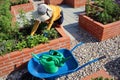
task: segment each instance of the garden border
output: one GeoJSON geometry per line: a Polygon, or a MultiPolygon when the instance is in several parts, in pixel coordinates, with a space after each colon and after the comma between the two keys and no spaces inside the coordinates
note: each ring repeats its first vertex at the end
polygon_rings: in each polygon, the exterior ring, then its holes
{"type": "Polygon", "coordinates": [[[77,7],[85,6],[86,2],[88,1],[86,0],[65,0],[64,3],[74,8],[79,8],[77,7]]]}
{"type": "Polygon", "coordinates": [[[32,59],[31,52],[34,52],[36,54],[42,52],[47,51],[51,49],[55,49],[56,51],[56,49],[65,48],[70,49],[70,39],[65,33],[63,29],[63,27],[57,27],[56,30],[60,33],[62,37],[61,37],[57,39],[52,40],[48,43],[38,45],[32,48],[26,48],[21,51],[15,51],[2,56],[0,56],[0,76],[3,76],[11,73],[12,71],[17,70],[20,68],[21,68],[25,67],[24,63],[25,65],[30,59],[31,57],[32,59]]]}
{"type": "Polygon", "coordinates": [[[77,8],[85,5],[87,1],[88,0],[45,0],[44,2],[47,4],[51,4],[55,5],[66,4],[74,8],[77,8]]]}
{"type": "Polygon", "coordinates": [[[32,0],[29,0],[29,3],[22,4],[13,6],[11,6],[11,13],[13,17],[12,20],[14,22],[16,21],[16,17],[18,13],[19,15],[19,10],[22,9],[26,12],[28,12],[34,10],[34,6],[32,0]]]}
{"type": "Polygon", "coordinates": [[[112,38],[118,35],[120,35],[120,24],[119,26],[120,22],[120,21],[118,21],[104,25],[92,19],[84,14],[80,14],[79,17],[79,23],[80,27],[81,27],[91,34],[93,36],[100,41],[106,40],[110,38],[112,38]]]}

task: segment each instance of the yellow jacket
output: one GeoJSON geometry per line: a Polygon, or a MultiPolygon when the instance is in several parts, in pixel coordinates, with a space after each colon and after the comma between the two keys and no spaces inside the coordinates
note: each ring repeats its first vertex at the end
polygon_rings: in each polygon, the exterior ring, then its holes
{"type": "MultiPolygon", "coordinates": [[[[52,11],[53,11],[52,16],[49,21],[47,28],[47,30],[51,30],[50,29],[52,26],[54,22],[55,21],[60,18],[61,14],[60,16],[61,8],[59,6],[49,5],[47,6],[51,7],[52,11]]],[[[34,26],[31,32],[31,35],[35,35],[34,34],[38,28],[38,27],[40,23],[40,22],[36,20],[34,24],[34,26]]]]}
{"type": "Polygon", "coordinates": [[[54,22],[55,21],[60,18],[61,14],[60,16],[61,8],[59,6],[49,5],[48,4],[49,8],[50,6],[53,11],[52,17],[51,18],[47,27],[47,30],[50,30],[51,27],[54,22]]]}

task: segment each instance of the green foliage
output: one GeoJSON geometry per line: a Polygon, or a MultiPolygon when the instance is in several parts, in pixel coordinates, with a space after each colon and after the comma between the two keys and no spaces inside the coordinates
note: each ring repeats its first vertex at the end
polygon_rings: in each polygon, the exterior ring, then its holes
{"type": "Polygon", "coordinates": [[[27,45],[26,41],[23,40],[23,41],[18,42],[15,47],[15,49],[22,50],[22,49],[27,47],[27,45]]]}
{"type": "Polygon", "coordinates": [[[0,6],[0,40],[3,40],[10,39],[14,38],[15,33],[18,31],[16,24],[14,27],[12,24],[12,16],[10,12],[10,4],[9,0],[5,0],[4,2],[3,0],[0,6]]]}
{"type": "Polygon", "coordinates": [[[10,0],[12,6],[15,5],[27,3],[30,1],[28,0],[10,0]]]}
{"type": "Polygon", "coordinates": [[[19,25],[22,25],[22,27],[25,26],[30,26],[30,22],[27,18],[25,14],[24,10],[20,9],[22,10],[19,10],[19,12],[20,20],[23,22],[20,23],[18,22],[19,25]]]}
{"type": "Polygon", "coordinates": [[[8,52],[10,52],[14,50],[16,45],[16,41],[14,40],[5,40],[1,42],[0,43],[0,55],[4,54],[8,52]]]}
{"type": "Polygon", "coordinates": [[[90,80],[115,80],[113,79],[106,78],[100,77],[96,77],[98,78],[93,78],[90,80]]]}
{"type": "Polygon", "coordinates": [[[58,32],[53,28],[50,29],[52,30],[44,30],[43,33],[47,35],[45,36],[50,39],[53,39],[58,38],[58,32]]]}
{"type": "Polygon", "coordinates": [[[28,36],[26,42],[27,40],[28,47],[32,47],[38,45],[39,43],[43,43],[48,42],[48,38],[42,35],[36,35],[32,36],[28,36]]]}
{"type": "MultiPolygon", "coordinates": [[[[47,30],[45,31],[48,35],[48,37],[45,36],[44,33],[43,33],[46,28],[47,24],[45,23],[40,24],[39,28],[35,35],[34,36],[30,36],[30,33],[33,26],[33,21],[34,23],[33,19],[29,20],[27,18],[25,15],[25,12],[22,10],[19,11],[20,15],[20,18],[23,23],[23,27],[21,28],[17,26],[20,24],[16,23],[13,27],[12,21],[11,23],[12,19],[12,17],[10,13],[10,1],[8,0],[1,0],[0,7],[0,55],[3,55],[10,52],[17,50],[23,50],[21,49],[25,48],[29,47],[30,48],[42,43],[45,43],[52,39],[60,37],[59,36],[59,35],[55,29],[52,29],[48,31],[47,30]]],[[[18,0],[17,0],[15,1],[20,1],[18,0]]],[[[24,0],[26,1],[28,0],[24,0]]]]}
{"type": "Polygon", "coordinates": [[[91,4],[89,0],[86,6],[86,15],[92,18],[97,21],[102,23],[105,24],[120,20],[120,6],[117,4],[116,4],[114,0],[94,0],[94,2],[95,3],[91,4]],[[92,5],[93,7],[90,6],[92,5]]]}
{"type": "Polygon", "coordinates": [[[89,15],[91,10],[90,5],[89,7],[90,3],[90,0],[87,0],[87,3],[85,7],[86,15],[89,15]]]}
{"type": "Polygon", "coordinates": [[[7,1],[3,1],[3,2],[0,6],[0,33],[1,31],[4,32],[9,32],[11,28],[10,29],[11,25],[11,21],[12,17],[10,13],[10,9],[9,11],[10,7],[10,3],[9,0],[5,0],[7,1]],[[6,5],[5,6],[5,4],[6,4],[6,5]]]}
{"type": "Polygon", "coordinates": [[[20,9],[22,10],[19,10],[19,15],[21,19],[22,17],[22,19],[24,23],[24,24],[28,24],[28,21],[25,15],[25,14],[24,10],[20,9]]]}
{"type": "Polygon", "coordinates": [[[108,12],[105,11],[103,12],[102,13],[98,15],[98,20],[104,24],[107,24],[108,22],[112,22],[112,16],[106,13],[108,12]]]}

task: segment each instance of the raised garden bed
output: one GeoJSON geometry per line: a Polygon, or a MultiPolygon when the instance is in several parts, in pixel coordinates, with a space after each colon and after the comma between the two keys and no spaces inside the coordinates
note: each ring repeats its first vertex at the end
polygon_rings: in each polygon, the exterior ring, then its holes
{"type": "Polygon", "coordinates": [[[38,45],[32,48],[27,48],[23,49],[20,51],[15,51],[2,56],[0,56],[0,65],[1,63],[0,68],[0,76],[2,76],[10,73],[11,72],[20,68],[22,68],[26,65],[23,64],[25,64],[29,61],[32,56],[31,57],[31,52],[33,52],[37,54],[38,53],[50,50],[51,49],[56,49],[65,48],[70,49],[70,39],[65,33],[62,28],[62,25],[61,27],[57,27],[56,29],[59,33],[61,36],[62,37],[52,40],[48,43],[38,45]]]}
{"type": "Polygon", "coordinates": [[[80,27],[81,27],[91,34],[92,35],[98,40],[100,41],[108,39],[116,36],[120,34],[120,14],[119,16],[120,5],[118,5],[115,1],[111,0],[99,1],[101,0],[97,0],[93,2],[94,3],[89,2],[88,1],[85,7],[85,14],[80,14],[79,17],[79,23],[80,27]],[[117,9],[119,10],[116,10],[117,9]]]}
{"type": "MultiPolygon", "coordinates": [[[[9,21],[9,25],[5,24],[7,25],[2,25],[1,28],[0,36],[1,34],[0,42],[3,44],[0,44],[0,65],[1,63],[0,68],[0,76],[1,76],[11,73],[11,72],[20,68],[24,68],[24,67],[26,64],[30,59],[32,57],[31,54],[33,52],[37,54],[38,53],[50,50],[51,49],[67,48],[68,50],[70,47],[70,39],[65,33],[62,28],[62,25],[61,27],[57,27],[55,28],[56,30],[60,35],[60,36],[54,39],[53,38],[47,43],[41,43],[41,42],[36,46],[33,47],[33,45],[31,47],[33,48],[26,48],[27,46],[26,47],[26,42],[27,42],[27,45],[29,41],[26,41],[24,39],[28,38],[26,37],[31,35],[28,34],[30,34],[29,31],[31,31],[29,28],[28,33],[24,32],[22,29],[24,28],[24,27],[29,27],[32,25],[24,24],[26,25],[21,28],[20,29],[18,25],[18,29],[15,25],[15,27],[11,25],[11,17],[9,20],[8,19],[10,15],[7,15],[8,16],[5,19],[8,20],[9,21]],[[11,40],[15,41],[15,44],[10,42],[8,42],[6,41],[11,41],[11,40]],[[19,32],[21,30],[23,31],[24,34],[23,34],[20,32],[19,32]],[[6,42],[7,42],[8,43],[6,47],[6,42]],[[16,44],[17,42],[17,47],[15,46],[16,44]],[[7,49],[7,48],[9,48],[8,52],[7,49]],[[24,40],[25,42],[25,44],[24,45],[24,40]],[[17,29],[13,29],[16,28],[17,28],[17,29]],[[5,46],[4,44],[5,41],[5,46]],[[16,47],[11,47],[14,46],[16,47]],[[13,51],[15,52],[10,52],[13,51]],[[19,41],[20,39],[20,43],[19,41]],[[2,57],[1,55],[2,53],[2,57]],[[17,48],[18,47],[20,48],[17,48]],[[21,50],[18,50],[19,49],[21,50]]],[[[23,4],[14,6],[11,6],[11,11],[15,17],[15,21],[16,21],[16,17],[19,12],[18,11],[23,8],[24,8],[23,11],[28,12],[32,10],[33,10],[33,8],[32,3],[27,3],[27,4],[23,4]],[[27,5],[31,6],[29,7],[27,7],[27,5]]],[[[9,6],[5,5],[6,8],[2,7],[4,6],[1,7],[3,12],[4,12],[4,14],[2,14],[1,12],[0,14],[4,16],[2,17],[4,18],[5,15],[6,17],[5,13],[6,14],[8,14],[7,11],[9,12],[9,8],[10,4],[9,6]],[[7,10],[6,13],[5,12],[3,11],[7,10]]],[[[23,14],[18,14],[21,15],[23,19],[24,18],[23,22],[25,20],[26,20],[24,16],[23,15],[25,14],[21,13],[23,14]]],[[[43,40],[43,39],[47,39],[43,37],[42,40],[40,40],[44,42],[46,40],[43,40]]],[[[37,41],[33,41],[31,42],[36,44],[35,45],[37,44],[35,42],[37,41]]],[[[9,3],[7,0],[5,3],[9,4],[9,3]]],[[[0,20],[4,22],[4,21],[5,20],[1,19],[0,20]]],[[[32,38],[28,39],[31,40],[31,39],[32,38]]],[[[4,5],[3,3],[2,5],[4,5]]],[[[38,37],[37,38],[38,40],[38,37]]]]}
{"type": "Polygon", "coordinates": [[[87,0],[45,0],[45,3],[48,4],[58,5],[62,4],[66,4],[74,8],[80,7],[85,5],[87,0]]]}
{"type": "Polygon", "coordinates": [[[109,39],[110,38],[114,37],[120,34],[120,24],[119,26],[120,22],[120,21],[112,22],[114,23],[105,24],[105,25],[92,19],[84,14],[80,14],[82,15],[79,15],[79,23],[80,27],[81,27],[91,34],[93,36],[98,40],[100,41],[109,39]]]}
{"type": "Polygon", "coordinates": [[[87,1],[88,0],[65,0],[65,4],[66,4],[74,8],[81,7],[81,6],[85,6],[85,5],[87,1]]]}
{"type": "Polygon", "coordinates": [[[45,0],[43,1],[47,4],[59,5],[64,3],[64,0],[45,0]]]}
{"type": "Polygon", "coordinates": [[[29,0],[29,3],[22,4],[11,6],[11,13],[13,17],[13,21],[16,21],[16,17],[19,13],[19,9],[20,11],[21,9],[26,12],[28,12],[34,10],[34,6],[31,0],[29,0]]]}

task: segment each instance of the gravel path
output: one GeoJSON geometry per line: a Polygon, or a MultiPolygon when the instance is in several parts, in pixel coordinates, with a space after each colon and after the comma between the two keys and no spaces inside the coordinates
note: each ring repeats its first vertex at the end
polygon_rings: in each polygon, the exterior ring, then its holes
{"type": "MultiPolygon", "coordinates": [[[[78,49],[75,50],[73,54],[74,54],[78,61],[81,65],[92,59],[99,57],[103,55],[106,55],[106,58],[97,62],[94,63],[72,74],[68,75],[67,80],[78,80],[84,77],[85,76],[97,71],[98,70],[103,68],[108,71],[108,73],[112,75],[112,76],[116,78],[117,76],[119,79],[117,80],[120,80],[120,40],[120,36],[117,37],[112,39],[110,39],[106,41],[100,42],[92,42],[86,43],[78,48],[78,49]]],[[[73,46],[79,42],[77,41],[75,41],[71,43],[72,45],[73,46]]],[[[61,77],[60,80],[65,80],[66,77],[61,77]]]]}

